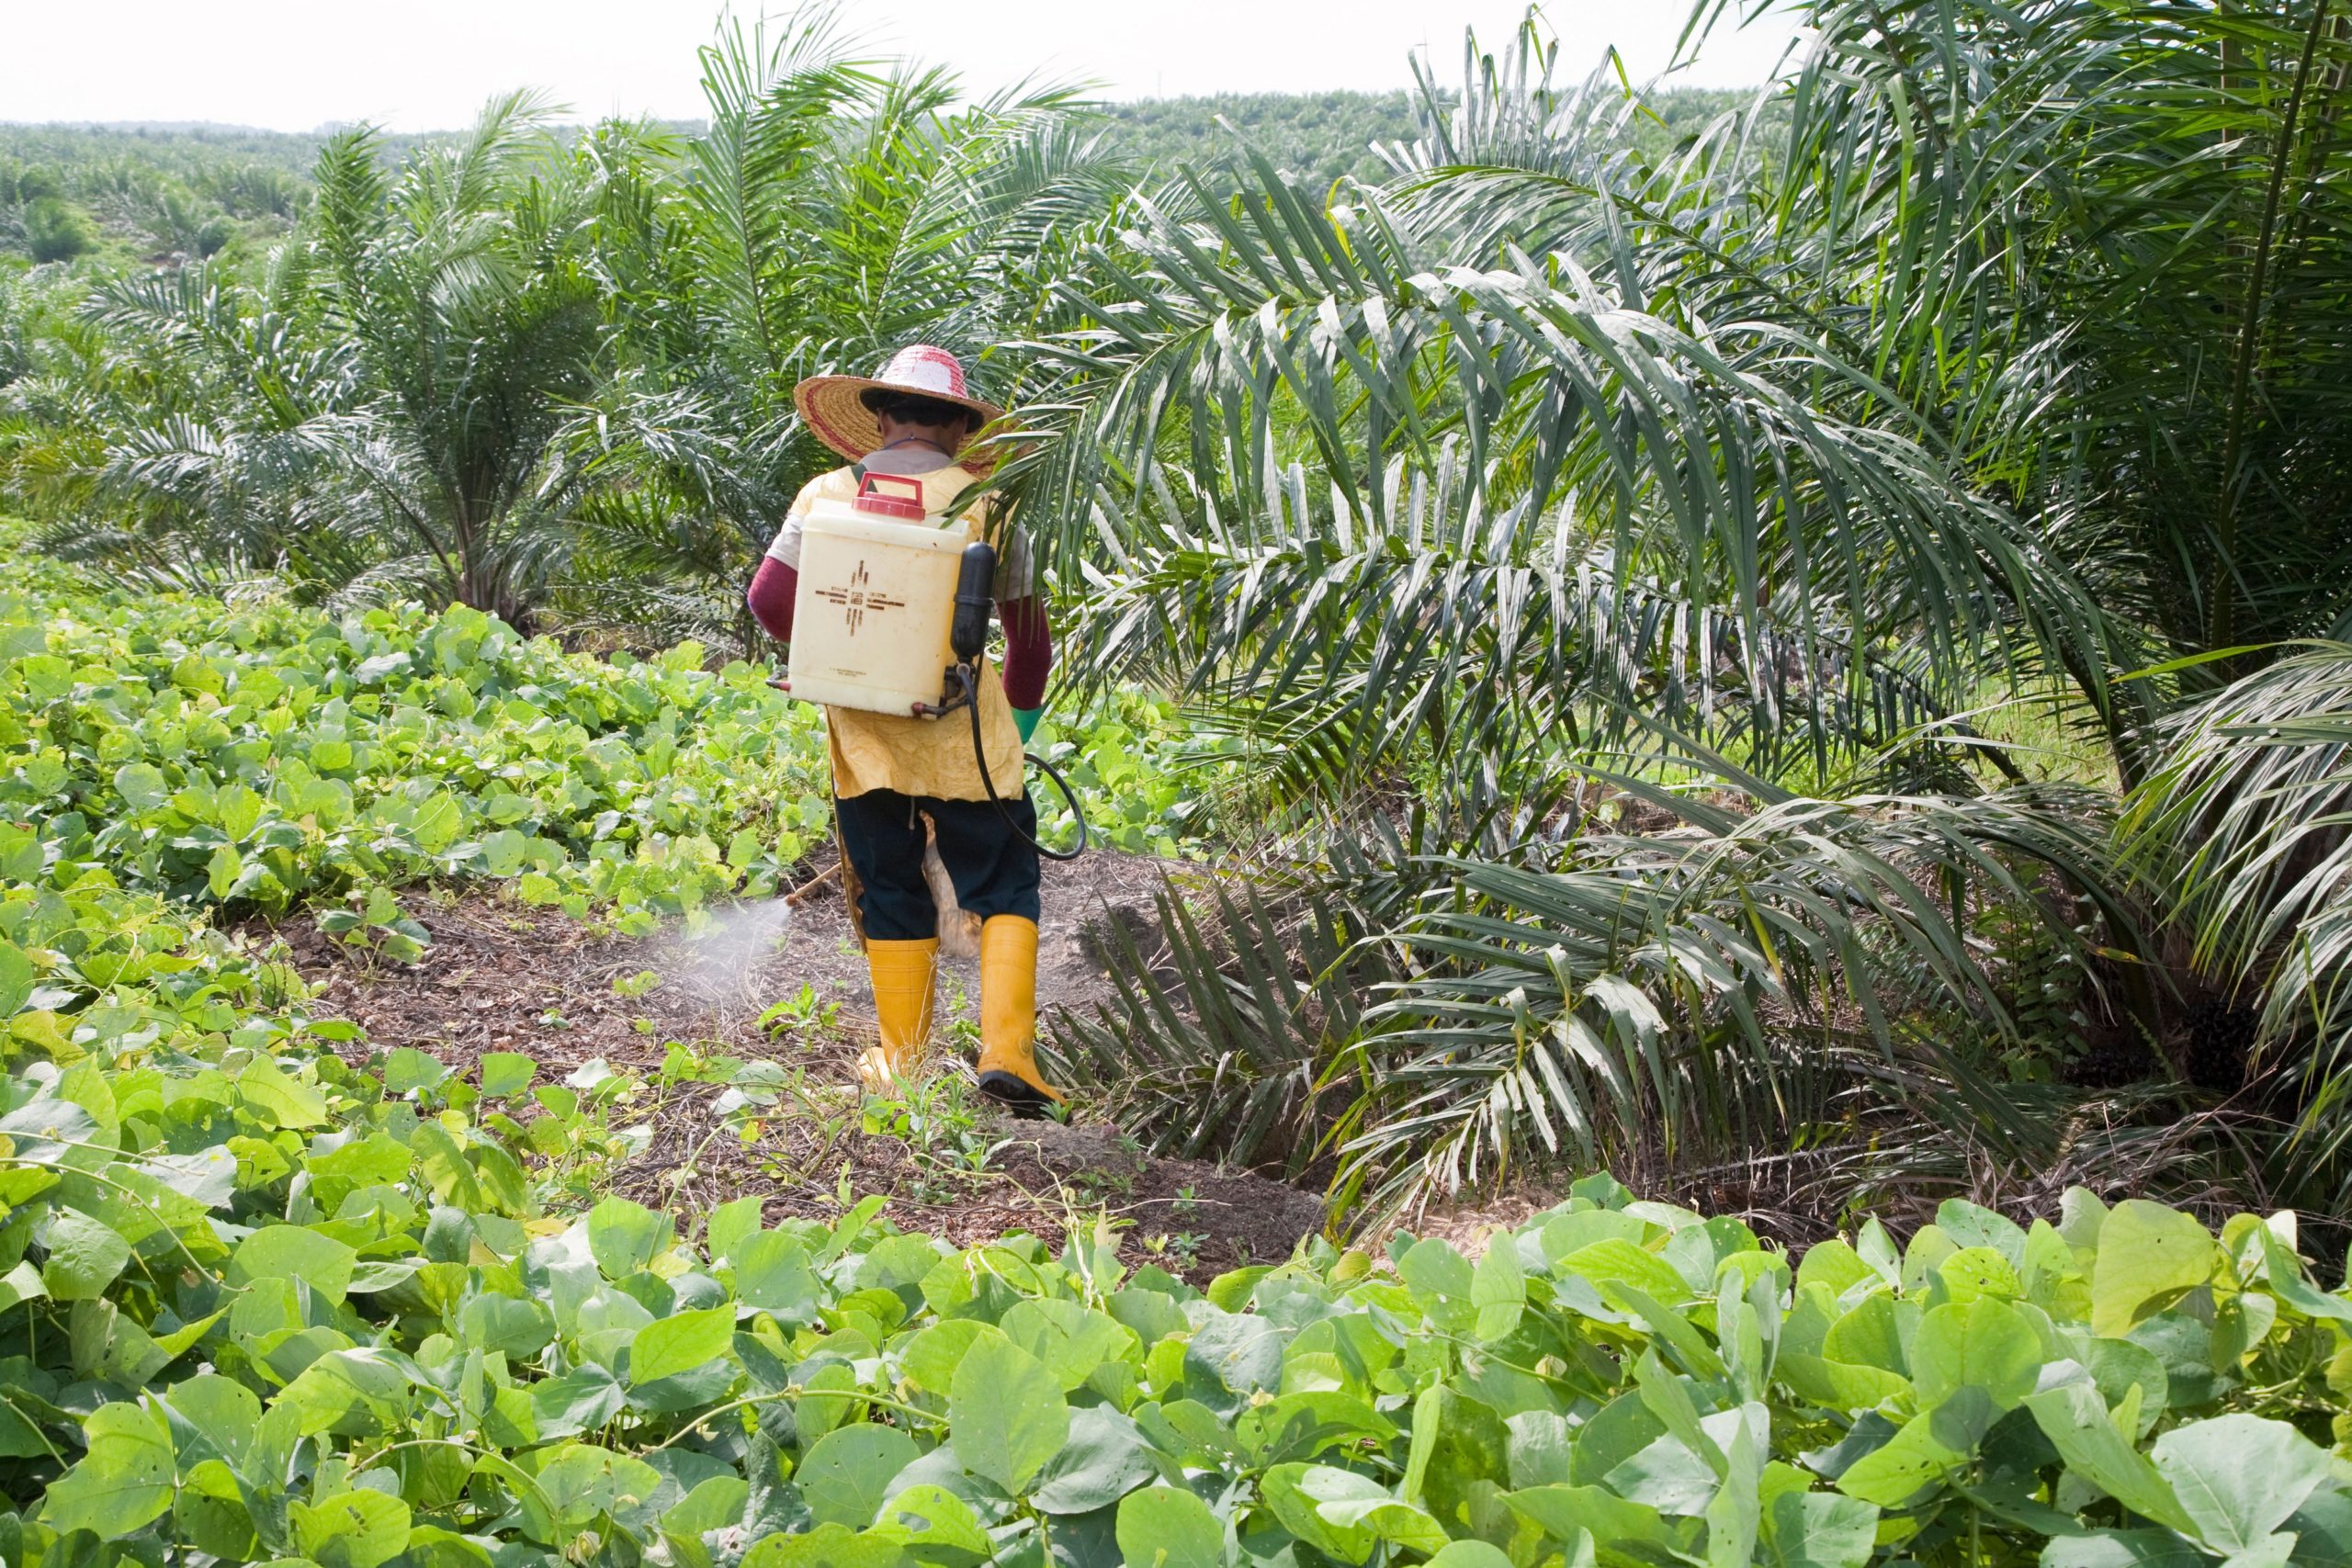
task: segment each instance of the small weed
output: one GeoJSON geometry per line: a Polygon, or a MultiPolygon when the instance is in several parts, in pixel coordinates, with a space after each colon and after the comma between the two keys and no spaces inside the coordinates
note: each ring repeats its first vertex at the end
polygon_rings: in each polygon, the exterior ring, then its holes
{"type": "Polygon", "coordinates": [[[542,1027],[557,1030],[567,1030],[572,1027],[571,1022],[557,1009],[551,1008],[539,1014],[537,1021],[542,1027]]]}
{"type": "Polygon", "coordinates": [[[1131,1170],[1121,1168],[1089,1168],[1074,1174],[1070,1186],[1080,1197],[1082,1201],[1090,1205],[1102,1203],[1114,1197],[1123,1200],[1132,1198],[1136,1185],[1136,1174],[1131,1170]]]}
{"type": "Polygon", "coordinates": [[[1190,1270],[1198,1268],[1200,1248],[1207,1238],[1204,1233],[1178,1232],[1173,1234],[1155,1233],[1143,1237],[1145,1247],[1154,1257],[1174,1264],[1179,1270],[1190,1270]]]}
{"type": "Polygon", "coordinates": [[[350,946],[402,962],[413,962],[421,957],[431,939],[424,925],[404,914],[391,890],[380,886],[371,886],[345,895],[349,908],[326,910],[317,918],[320,932],[350,946]]]}
{"type": "Polygon", "coordinates": [[[647,995],[662,985],[662,978],[657,971],[647,969],[628,976],[616,978],[611,984],[611,992],[616,998],[633,998],[647,995]]]}
{"type": "Polygon", "coordinates": [[[1173,1212],[1180,1216],[1189,1216],[1197,1210],[1200,1204],[1196,1188],[1190,1184],[1179,1189],[1172,1204],[1173,1212]]]}
{"type": "Polygon", "coordinates": [[[759,1017],[758,1025],[768,1036],[781,1041],[792,1036],[824,1032],[833,1027],[839,1015],[839,1002],[820,998],[811,984],[804,982],[797,994],[770,1005],[759,1017]]]}
{"type": "Polygon", "coordinates": [[[951,1197],[960,1181],[985,1172],[998,1146],[983,1136],[967,1082],[961,1075],[947,1073],[911,1087],[904,1100],[868,1095],[863,1106],[863,1127],[865,1134],[895,1136],[905,1147],[917,1174],[911,1196],[922,1202],[951,1197]]]}
{"type": "Polygon", "coordinates": [[[707,1053],[695,1045],[670,1040],[664,1046],[664,1058],[659,1072],[660,1082],[665,1087],[685,1083],[731,1084],[736,1081],[746,1064],[740,1058],[718,1053],[707,1053]]]}

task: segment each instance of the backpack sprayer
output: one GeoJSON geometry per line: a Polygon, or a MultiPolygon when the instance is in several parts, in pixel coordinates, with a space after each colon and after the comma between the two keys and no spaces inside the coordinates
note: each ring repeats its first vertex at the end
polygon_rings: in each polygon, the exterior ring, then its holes
{"type": "Polygon", "coordinates": [[[770,683],[797,699],[897,716],[938,719],[962,708],[969,712],[975,758],[986,795],[1011,829],[1048,859],[1073,861],[1089,847],[1088,828],[1072,788],[1052,765],[1031,753],[1024,760],[1046,774],[1068,802],[1078,829],[1078,845],[1068,852],[1047,848],[1014,822],[989,773],[978,700],[978,673],[992,610],[997,552],[984,542],[962,542],[962,533],[926,523],[922,481],[910,477],[867,473],[853,502],[819,501],[805,519],[787,677],[770,683]]]}

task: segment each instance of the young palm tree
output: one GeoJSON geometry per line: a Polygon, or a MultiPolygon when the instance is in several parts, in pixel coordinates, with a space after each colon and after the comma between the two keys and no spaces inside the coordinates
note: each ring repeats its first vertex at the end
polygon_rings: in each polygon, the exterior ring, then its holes
{"type": "Polygon", "coordinates": [[[405,546],[374,570],[378,579],[431,581],[447,597],[526,626],[570,547],[569,513],[587,486],[587,470],[565,438],[577,410],[596,386],[603,311],[585,231],[597,193],[590,164],[560,154],[547,130],[548,107],[520,93],[494,102],[460,142],[420,149],[396,175],[385,170],[372,132],[345,132],[322,151],[310,235],[319,325],[351,344],[365,391],[341,450],[345,474],[382,538],[405,546]]]}
{"type": "Polygon", "coordinates": [[[205,266],[119,277],[91,292],[80,314],[96,336],[79,394],[52,409],[48,436],[15,459],[19,476],[50,475],[59,545],[129,566],[275,570],[313,596],[400,592],[474,605],[528,626],[570,547],[569,515],[589,479],[569,432],[597,378],[603,315],[582,231],[598,194],[592,166],[556,145],[544,106],[520,95],[492,103],[469,135],[387,169],[379,139],[364,130],[335,137],[320,155],[317,197],[304,223],[254,284],[227,283],[205,266]]]}

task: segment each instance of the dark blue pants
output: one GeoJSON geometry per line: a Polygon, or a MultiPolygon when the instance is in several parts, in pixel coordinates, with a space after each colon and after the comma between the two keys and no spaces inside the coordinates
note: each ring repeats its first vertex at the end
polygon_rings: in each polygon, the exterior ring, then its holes
{"type": "MultiPolygon", "coordinates": [[[[835,800],[836,821],[844,852],[860,886],[858,913],[865,936],[879,941],[919,941],[937,935],[937,908],[922,870],[925,837],[921,817],[929,816],[936,831],[938,849],[962,908],[981,918],[1015,914],[1035,922],[1040,918],[1040,863],[1036,852],[988,801],[943,800],[880,790],[835,800]]],[[[1003,807],[1023,833],[1035,836],[1035,809],[1025,792],[1003,807]]]]}

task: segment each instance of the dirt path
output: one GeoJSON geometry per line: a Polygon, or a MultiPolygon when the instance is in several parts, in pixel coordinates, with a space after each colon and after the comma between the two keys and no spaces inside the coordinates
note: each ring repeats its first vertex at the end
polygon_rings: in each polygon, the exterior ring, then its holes
{"type": "MultiPolygon", "coordinates": [[[[556,1080],[594,1058],[650,1081],[645,1103],[631,1113],[652,1125],[651,1142],[619,1171],[616,1186],[644,1201],[689,1212],[751,1192],[766,1197],[771,1216],[838,1213],[840,1191],[888,1194],[893,1221],[961,1244],[1023,1229],[1058,1247],[1069,1227],[1105,1213],[1123,1225],[1121,1253],[1132,1268],[1149,1261],[1199,1280],[1248,1262],[1277,1261],[1323,1222],[1320,1198],[1252,1174],[1143,1156],[1113,1127],[1089,1123],[1082,1105],[1073,1125],[1009,1121],[945,1078],[892,1126],[868,1129],[851,1065],[874,1027],[867,976],[837,884],[824,883],[796,907],[778,900],[728,909],[698,938],[670,929],[641,939],[598,935],[561,916],[481,894],[409,903],[435,939],[424,960],[407,966],[370,959],[322,939],[304,918],[277,928],[305,976],[324,985],[315,1007],[362,1025],[373,1049],[415,1046],[462,1067],[490,1050],[523,1052],[556,1080]],[[713,1117],[724,1087],[688,1077],[661,1083],[663,1061],[706,1062],[717,1056],[775,1063],[786,1081],[777,1107],[748,1142],[713,1117]],[[763,1028],[761,1015],[777,1001],[796,1003],[776,1028],[763,1028]]],[[[1040,944],[1039,1006],[1085,1009],[1108,995],[1106,922],[1148,931],[1161,865],[1141,858],[1097,852],[1070,865],[1047,865],[1040,944]]],[[[978,988],[974,960],[947,958],[942,980],[939,1040],[967,1054],[978,988]]]]}

